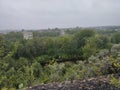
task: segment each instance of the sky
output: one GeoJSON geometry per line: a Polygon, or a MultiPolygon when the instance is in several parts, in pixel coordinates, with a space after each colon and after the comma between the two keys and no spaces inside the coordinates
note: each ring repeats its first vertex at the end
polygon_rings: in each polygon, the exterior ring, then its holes
{"type": "Polygon", "coordinates": [[[53,28],[57,27],[60,28],[66,28],[80,26],[78,27],[97,26],[120,25],[120,0],[0,0],[0,30],[7,29],[34,29],[53,28]]]}

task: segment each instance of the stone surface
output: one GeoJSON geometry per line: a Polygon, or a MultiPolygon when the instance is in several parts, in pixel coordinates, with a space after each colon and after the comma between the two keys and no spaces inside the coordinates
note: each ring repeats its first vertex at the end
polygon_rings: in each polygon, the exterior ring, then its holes
{"type": "Polygon", "coordinates": [[[70,81],[66,81],[61,83],[54,83],[41,85],[35,86],[30,89],[27,90],[120,90],[120,88],[117,88],[113,86],[108,83],[109,81],[108,77],[106,76],[102,76],[100,77],[87,79],[81,80],[74,80],[74,82],[72,83],[65,83],[70,81]]]}

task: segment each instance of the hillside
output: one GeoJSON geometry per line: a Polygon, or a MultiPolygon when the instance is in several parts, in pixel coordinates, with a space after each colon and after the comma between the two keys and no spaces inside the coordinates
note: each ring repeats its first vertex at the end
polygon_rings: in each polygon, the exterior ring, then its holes
{"type": "MultiPolygon", "coordinates": [[[[110,87],[112,87],[111,85],[105,84],[108,86],[104,86],[104,77],[103,78],[101,82],[99,78],[99,77],[105,75],[119,73],[120,71],[120,31],[99,30],[95,30],[90,28],[91,29],[82,29],[68,30],[63,34],[61,34],[57,31],[50,31],[42,32],[32,31],[23,33],[23,31],[21,32],[12,32],[5,34],[1,34],[0,37],[0,90],[15,90],[19,89],[22,90],[27,87],[30,87],[38,85],[41,87],[45,87],[44,88],[43,90],[49,90],[49,88],[56,89],[64,90],[68,90],[72,88],[76,88],[76,90],[80,87],[83,88],[83,86],[87,87],[92,87],[96,88],[96,84],[102,88],[110,87]],[[86,81],[82,79],[87,79],[93,77],[98,77],[98,78],[86,81]],[[78,81],[73,81],[73,83],[67,83],[72,80],[76,80],[78,81]],[[57,84],[53,82],[55,82],[60,82],[57,84]],[[93,83],[93,86],[90,84],[93,83]],[[41,86],[41,84],[45,84],[43,85],[41,86]],[[62,82],[64,83],[59,83],[62,82]]],[[[112,84],[116,86],[120,86],[120,81],[113,78],[112,77],[113,81],[112,84]]]]}

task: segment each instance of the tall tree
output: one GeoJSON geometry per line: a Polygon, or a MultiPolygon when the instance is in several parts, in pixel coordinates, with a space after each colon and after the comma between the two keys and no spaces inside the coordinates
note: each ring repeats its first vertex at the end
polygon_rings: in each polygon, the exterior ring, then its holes
{"type": "Polygon", "coordinates": [[[0,35],[0,58],[4,57],[5,53],[5,40],[3,35],[0,35]]]}

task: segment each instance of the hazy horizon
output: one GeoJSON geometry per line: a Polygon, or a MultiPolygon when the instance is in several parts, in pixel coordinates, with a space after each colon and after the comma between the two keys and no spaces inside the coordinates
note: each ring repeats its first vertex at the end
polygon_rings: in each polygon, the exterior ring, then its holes
{"type": "Polygon", "coordinates": [[[116,26],[120,25],[120,10],[119,12],[120,6],[120,0],[0,0],[0,30],[5,29],[18,29],[16,30],[25,29],[39,29],[56,28],[54,27],[63,28],[69,28],[79,26],[79,27],[98,26],[108,26],[112,25],[113,27],[114,25],[116,26]]]}

